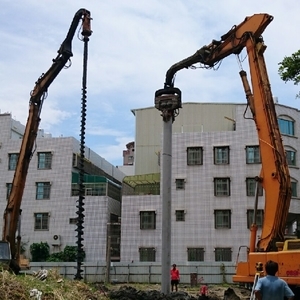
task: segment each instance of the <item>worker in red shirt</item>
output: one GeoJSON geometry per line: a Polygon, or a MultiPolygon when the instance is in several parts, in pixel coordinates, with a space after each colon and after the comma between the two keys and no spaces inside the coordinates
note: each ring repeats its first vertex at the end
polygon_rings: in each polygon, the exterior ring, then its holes
{"type": "Polygon", "coordinates": [[[206,284],[205,284],[201,286],[200,291],[200,295],[203,296],[207,296],[208,294],[208,288],[206,284]]]}
{"type": "Polygon", "coordinates": [[[171,291],[173,292],[175,286],[175,290],[177,293],[178,289],[178,286],[180,278],[179,271],[176,267],[176,264],[173,264],[173,266],[170,272],[171,278],[171,291]]]}

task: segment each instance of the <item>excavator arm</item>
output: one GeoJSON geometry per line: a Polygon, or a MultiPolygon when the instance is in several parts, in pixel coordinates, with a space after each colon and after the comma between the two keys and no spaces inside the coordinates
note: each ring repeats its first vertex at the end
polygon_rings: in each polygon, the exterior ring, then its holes
{"type": "MultiPolygon", "coordinates": [[[[275,106],[272,95],[263,54],[267,47],[260,41],[256,42],[251,37],[246,43],[246,47],[248,55],[250,68],[252,87],[252,96],[249,92],[249,86],[245,76],[245,72],[241,71],[240,73],[245,90],[249,106],[251,109],[256,126],[258,134],[261,157],[262,167],[260,176],[265,195],[264,221],[260,238],[257,245],[257,251],[277,251],[276,241],[284,241],[284,234],[291,198],[291,185],[288,165],[275,110],[275,106]]],[[[254,244],[250,245],[250,252],[254,251],[254,244]]],[[[252,234],[256,235],[256,231],[252,234]]]]}
{"type": "Polygon", "coordinates": [[[177,71],[185,68],[189,68],[196,63],[200,63],[203,68],[212,68],[224,58],[232,54],[239,54],[245,47],[248,54],[248,59],[251,76],[252,90],[249,84],[245,71],[241,71],[240,74],[245,91],[248,105],[252,113],[256,126],[258,135],[261,157],[262,167],[260,176],[260,180],[265,192],[265,198],[264,221],[261,237],[255,250],[256,225],[254,224],[252,229],[250,241],[250,252],[255,251],[265,251],[276,250],[276,241],[283,241],[284,237],[284,231],[291,198],[291,191],[289,171],[278,123],[266,67],[263,54],[266,47],[263,42],[261,35],[264,30],[273,19],[273,17],[267,14],[256,14],[247,18],[240,24],[234,27],[224,35],[223,35],[219,41],[214,40],[208,45],[201,48],[193,55],[175,64],[167,71],[164,90],[160,90],[160,94],[171,94],[174,89],[174,76],[177,71]]]}
{"type": "MultiPolygon", "coordinates": [[[[247,50],[249,66],[251,77],[251,87],[248,81],[246,72],[242,70],[240,74],[247,99],[247,110],[249,107],[256,126],[260,150],[262,167],[258,180],[264,188],[265,194],[264,220],[260,238],[256,245],[257,227],[255,219],[251,227],[250,240],[250,245],[247,249],[247,261],[239,261],[236,266],[236,273],[233,277],[233,282],[253,284],[262,273],[262,265],[271,259],[278,262],[280,266],[278,275],[290,285],[300,298],[300,292],[298,288],[300,284],[299,274],[300,244],[300,239],[284,240],[284,231],[291,200],[291,185],[288,165],[279,127],[265,62],[263,55],[266,47],[261,36],[264,30],[274,18],[267,14],[256,14],[247,18],[240,24],[235,26],[218,41],[213,40],[210,44],[201,48],[193,55],[175,64],[167,71],[164,88],[155,92],[155,104],[165,115],[172,114],[174,118],[178,106],[173,104],[181,104],[181,91],[174,87],[174,76],[178,70],[193,67],[195,63],[200,63],[200,67],[207,68],[213,68],[224,58],[232,54],[239,54],[244,48],[247,50]]],[[[257,210],[257,196],[254,207],[254,215],[257,210]]]]}
{"type": "Polygon", "coordinates": [[[206,68],[212,67],[224,58],[232,54],[238,54],[246,47],[246,43],[250,36],[255,40],[261,37],[261,35],[265,29],[273,19],[273,17],[267,14],[257,14],[246,18],[241,24],[233,26],[226,34],[222,36],[220,41],[213,40],[210,44],[202,47],[193,55],[175,64],[167,71],[166,75],[165,88],[169,87],[173,87],[174,76],[176,72],[184,68],[188,68],[197,63],[202,63],[206,68]]]}
{"type": "MultiPolygon", "coordinates": [[[[21,241],[20,230],[20,226],[21,204],[30,161],[33,153],[33,149],[37,134],[40,121],[40,116],[43,103],[49,86],[65,66],[69,59],[73,56],[71,46],[76,29],[80,21],[82,21],[82,36],[87,37],[91,35],[90,21],[91,19],[89,10],[84,9],[79,9],[75,15],[65,39],[58,50],[58,54],[48,71],[42,75],[37,81],[31,94],[29,105],[29,113],[15,171],[11,189],[6,208],[4,212],[4,221],[2,237],[2,242],[6,242],[10,248],[11,256],[11,268],[15,273],[19,273],[20,245],[21,241]],[[16,236],[18,230],[17,243],[16,236]]],[[[1,242],[1,247],[4,245],[1,242]]]]}

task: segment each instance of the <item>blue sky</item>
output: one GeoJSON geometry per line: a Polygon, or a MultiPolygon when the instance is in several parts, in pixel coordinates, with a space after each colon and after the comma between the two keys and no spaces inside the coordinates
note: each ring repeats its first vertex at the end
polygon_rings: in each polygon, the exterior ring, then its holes
{"type": "MultiPolygon", "coordinates": [[[[126,149],[126,144],[134,140],[135,132],[135,119],[130,109],[149,107],[154,105],[154,92],[163,87],[166,71],[175,63],[195,53],[198,49],[223,35],[234,25],[241,23],[245,17],[258,13],[267,13],[273,15],[274,19],[266,29],[263,35],[267,48],[265,55],[273,96],[278,97],[279,103],[299,109],[299,100],[294,99],[299,87],[281,81],[278,74],[278,63],[300,48],[300,44],[298,36],[300,8],[299,0],[284,1],[280,0],[254,0],[250,1],[222,0],[207,1],[195,0],[91,0],[87,1],[71,0],[60,1],[56,0],[25,0],[21,1],[1,0],[0,37],[1,41],[0,56],[0,107],[1,113],[10,112],[15,119],[25,124],[28,114],[29,95],[40,75],[48,70],[68,30],[74,15],[81,7],[91,11],[93,33],[89,40],[86,145],[114,165],[122,165],[122,151],[126,149]]],[[[62,71],[51,85],[42,110],[40,127],[54,136],[73,136],[80,140],[82,63],[83,57],[83,43],[74,36],[73,43],[72,67],[62,71]]],[[[235,56],[225,58],[218,70],[183,70],[177,73],[175,84],[182,92],[183,102],[246,102],[238,72],[239,68],[235,56]]],[[[240,57],[246,61],[242,65],[247,70],[247,60],[245,50],[240,57]]]]}

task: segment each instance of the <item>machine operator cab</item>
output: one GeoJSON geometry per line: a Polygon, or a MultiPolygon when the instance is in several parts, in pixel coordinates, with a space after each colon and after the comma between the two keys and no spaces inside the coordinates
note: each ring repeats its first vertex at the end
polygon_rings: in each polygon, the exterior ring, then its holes
{"type": "Polygon", "coordinates": [[[9,243],[5,241],[0,241],[0,264],[5,270],[10,265],[11,259],[11,255],[9,243]]]}

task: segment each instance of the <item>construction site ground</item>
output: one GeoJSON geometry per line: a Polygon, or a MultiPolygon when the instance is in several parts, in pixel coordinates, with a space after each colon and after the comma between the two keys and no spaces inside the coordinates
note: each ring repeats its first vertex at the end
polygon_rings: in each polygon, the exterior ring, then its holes
{"type": "Polygon", "coordinates": [[[7,271],[2,270],[0,273],[0,299],[19,300],[105,300],[113,299],[116,300],[209,300],[250,300],[250,291],[240,287],[228,284],[220,285],[208,285],[208,295],[204,297],[199,295],[200,286],[192,286],[180,283],[178,292],[174,292],[167,295],[161,293],[161,284],[148,284],[118,283],[114,284],[94,283],[87,283],[82,280],[69,280],[60,275],[56,270],[49,270],[47,277],[41,280],[35,275],[29,272],[24,275],[15,275],[7,271]],[[33,291],[39,292],[39,296],[34,296],[33,291]]]}
{"type": "Polygon", "coordinates": [[[140,284],[118,284],[115,286],[111,286],[109,290],[104,293],[111,298],[107,299],[124,300],[167,300],[213,300],[249,300],[250,298],[251,291],[247,289],[234,285],[208,285],[208,296],[201,296],[199,292],[200,292],[200,286],[196,286],[192,287],[188,285],[183,284],[179,286],[178,292],[172,292],[168,295],[165,295],[160,292],[161,288],[159,284],[154,285],[140,284]]]}

